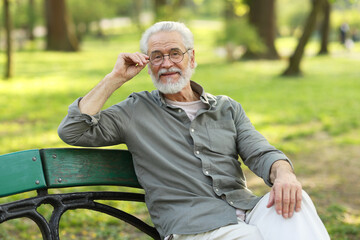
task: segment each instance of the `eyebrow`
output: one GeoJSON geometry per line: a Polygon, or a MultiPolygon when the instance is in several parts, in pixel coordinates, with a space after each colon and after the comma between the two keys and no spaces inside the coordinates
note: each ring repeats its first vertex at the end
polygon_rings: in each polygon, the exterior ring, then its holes
{"type": "MultiPolygon", "coordinates": [[[[171,48],[169,52],[173,50],[178,50],[183,51],[179,48],[171,48]]],[[[150,54],[159,52],[162,53],[160,50],[154,50],[156,51],[152,51],[150,54]]]]}

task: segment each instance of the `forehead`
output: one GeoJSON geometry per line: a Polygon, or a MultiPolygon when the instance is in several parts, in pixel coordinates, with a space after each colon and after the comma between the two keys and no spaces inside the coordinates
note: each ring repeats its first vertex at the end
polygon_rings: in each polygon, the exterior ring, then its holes
{"type": "Polygon", "coordinates": [[[151,35],[148,41],[148,53],[150,53],[154,51],[168,51],[173,48],[178,48],[183,49],[185,48],[181,34],[175,31],[167,32],[162,31],[151,35]]]}

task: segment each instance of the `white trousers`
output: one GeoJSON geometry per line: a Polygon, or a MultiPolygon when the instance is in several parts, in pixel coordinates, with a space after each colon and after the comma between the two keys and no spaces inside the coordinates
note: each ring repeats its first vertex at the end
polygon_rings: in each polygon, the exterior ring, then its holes
{"type": "MultiPolygon", "coordinates": [[[[307,193],[303,191],[302,207],[300,212],[294,212],[292,218],[285,219],[280,215],[277,214],[274,207],[268,208],[266,207],[269,197],[269,193],[265,195],[251,211],[247,212],[245,222],[242,219],[238,218],[238,224],[228,225],[205,233],[189,235],[183,235],[173,234],[173,240],[290,240],[326,240],[330,239],[326,229],[319,217],[317,213],[314,205],[307,193]]],[[[168,237],[164,239],[171,239],[171,238],[168,237]]]]}

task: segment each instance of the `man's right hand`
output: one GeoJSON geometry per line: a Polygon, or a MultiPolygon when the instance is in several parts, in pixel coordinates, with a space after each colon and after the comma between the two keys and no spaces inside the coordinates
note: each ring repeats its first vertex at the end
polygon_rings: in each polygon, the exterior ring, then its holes
{"type": "Polygon", "coordinates": [[[137,52],[135,53],[120,53],[118,56],[117,60],[113,69],[109,76],[112,80],[118,82],[120,86],[119,87],[124,83],[136,76],[149,62],[149,58],[147,55],[137,52]]]}
{"type": "Polygon", "coordinates": [[[79,102],[79,106],[81,113],[89,114],[90,115],[94,115],[99,112],[107,100],[113,92],[135,76],[149,63],[149,58],[146,54],[138,53],[123,53],[119,54],[117,60],[113,69],[111,73],[107,74],[101,82],[94,88],[79,102]]]}

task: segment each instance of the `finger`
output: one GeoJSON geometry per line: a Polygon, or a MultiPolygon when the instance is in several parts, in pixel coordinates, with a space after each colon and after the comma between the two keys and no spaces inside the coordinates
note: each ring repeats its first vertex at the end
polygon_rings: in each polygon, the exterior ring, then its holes
{"type": "Polygon", "coordinates": [[[268,201],[267,208],[269,208],[273,206],[274,204],[274,191],[273,188],[270,192],[269,200],[268,201]]]}
{"type": "Polygon", "coordinates": [[[302,198],[302,191],[301,189],[297,191],[296,194],[296,202],[295,211],[298,212],[301,210],[302,198]]]}
{"type": "Polygon", "coordinates": [[[138,58],[140,62],[141,63],[137,63],[142,66],[147,64],[149,61],[149,57],[146,55],[138,52],[134,54],[138,57],[138,58]]]}
{"type": "Polygon", "coordinates": [[[139,56],[133,53],[124,53],[122,56],[127,65],[143,65],[141,60],[139,56]]]}
{"type": "Polygon", "coordinates": [[[282,208],[282,214],[284,218],[288,218],[289,217],[289,213],[290,197],[290,189],[289,189],[285,187],[284,187],[283,191],[282,208]]]}
{"type": "Polygon", "coordinates": [[[145,54],[139,53],[138,53],[140,58],[145,62],[148,62],[150,57],[145,54]]]}
{"type": "Polygon", "coordinates": [[[276,212],[280,215],[282,215],[283,207],[283,195],[281,187],[280,190],[278,188],[275,192],[275,206],[276,212]]]}
{"type": "Polygon", "coordinates": [[[297,193],[296,189],[292,189],[290,193],[290,198],[289,213],[289,217],[290,219],[293,215],[295,207],[296,201],[296,191],[297,193]]]}
{"type": "Polygon", "coordinates": [[[143,66],[144,64],[140,56],[136,54],[134,54],[130,57],[132,57],[132,59],[136,66],[139,66],[137,65],[143,66]]]}

